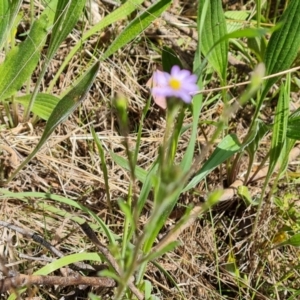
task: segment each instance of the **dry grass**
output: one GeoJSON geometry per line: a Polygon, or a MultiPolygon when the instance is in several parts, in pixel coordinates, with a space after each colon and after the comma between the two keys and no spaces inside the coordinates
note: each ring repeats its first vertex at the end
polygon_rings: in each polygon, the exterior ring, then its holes
{"type": "MultiPolygon", "coordinates": [[[[186,66],[191,67],[196,44],[193,26],[189,36],[174,25],[166,24],[166,18],[161,18],[138,38],[102,64],[96,81],[82,107],[58,128],[35,158],[17,177],[9,186],[9,190],[19,192],[31,191],[48,192],[65,196],[88,206],[112,228],[118,235],[124,219],[115,201],[120,197],[126,197],[129,184],[129,174],[111,159],[109,151],[125,157],[125,151],[119,131],[116,115],[111,103],[114,96],[124,94],[129,102],[130,130],[129,141],[134,149],[136,138],[136,131],[144,105],[149,94],[145,85],[151,74],[159,64],[160,55],[157,51],[163,45],[170,45],[176,50],[186,66]],[[92,124],[105,148],[111,196],[114,210],[114,218],[109,214],[100,160],[89,129],[92,124]],[[177,42],[180,37],[184,41],[180,48],[177,42]]],[[[180,246],[148,267],[147,276],[155,288],[154,293],[161,299],[288,299],[294,289],[299,289],[300,284],[299,267],[299,249],[288,246],[273,249],[276,237],[283,227],[288,225],[286,214],[273,203],[265,203],[255,239],[251,235],[251,226],[254,220],[256,209],[246,205],[238,196],[218,205],[213,211],[203,214],[179,236],[180,246]],[[240,274],[235,273],[238,267],[240,274]]],[[[97,251],[71,220],[54,212],[41,210],[34,199],[24,202],[9,197],[0,202],[0,220],[9,222],[39,234],[66,255],[83,251],[97,251]]],[[[1,232],[0,252],[10,270],[30,274],[47,263],[47,259],[55,259],[48,250],[12,230],[2,227],[1,232]]],[[[40,121],[33,126],[23,124],[16,130],[1,130],[1,142],[8,147],[4,152],[8,173],[30,153],[39,140],[45,124],[40,121]]],[[[138,161],[139,166],[147,170],[156,157],[158,147],[163,137],[165,125],[165,113],[152,104],[146,118],[138,161]]],[[[90,40],[74,58],[55,87],[54,93],[60,94],[77,77],[79,68],[90,60],[99,39],[105,41],[97,50],[101,53],[125,25],[123,21],[115,24],[101,35],[90,40]]],[[[191,203],[199,204],[208,192],[220,187],[226,187],[225,168],[221,167],[210,175],[206,182],[199,185],[196,193],[187,193],[182,196],[167,225],[172,225],[183,215],[182,208],[191,203]]],[[[77,287],[61,288],[39,286],[38,290],[33,287],[27,293],[28,299],[61,299],[62,294],[67,299],[86,299],[88,290],[111,298],[111,290],[99,290],[77,287]]],[[[195,7],[188,1],[175,1],[168,13],[176,24],[196,25],[195,7]]],[[[78,30],[63,44],[53,61],[44,83],[45,88],[71,47],[78,42],[80,35],[78,30]]],[[[287,175],[278,186],[278,197],[284,199],[287,194],[291,195],[289,204],[299,198],[299,178],[294,179],[287,175]]],[[[232,130],[243,136],[248,126],[252,109],[249,105],[249,112],[242,109],[232,119],[232,130]]],[[[201,120],[218,121],[222,107],[217,92],[206,97],[216,96],[216,101],[205,108],[201,120]]],[[[190,132],[186,132],[179,142],[178,161],[187,146],[190,132]]],[[[102,16],[111,12],[114,7],[107,2],[97,1],[102,16]]],[[[80,212],[56,203],[56,208],[89,219],[80,212]]],[[[203,124],[206,137],[212,134],[213,126],[203,124]]],[[[149,201],[141,221],[141,226],[147,218],[151,205],[149,201]]],[[[237,69],[233,66],[229,66],[232,73],[231,81],[235,84],[237,69]]],[[[263,183],[257,180],[251,187],[259,192],[263,183]]],[[[267,117],[273,113],[274,107],[267,105],[265,109],[267,117]]],[[[205,145],[205,138],[199,130],[199,146],[205,145]]],[[[299,165],[296,161],[292,168],[293,174],[299,174],[299,165]]],[[[257,165],[263,156],[266,149],[261,149],[257,165]]],[[[239,172],[245,172],[246,157],[239,172]]],[[[185,124],[190,124],[190,116],[186,116],[185,124]]],[[[294,208],[300,215],[298,203],[294,208]]],[[[101,241],[106,242],[105,237],[99,235],[101,241]]],[[[267,149],[270,141],[266,139],[265,144],[267,149]]],[[[240,91],[236,89],[232,93],[238,95],[240,91]]],[[[41,201],[54,205],[52,201],[41,201]]],[[[210,87],[217,87],[217,81],[210,87]]],[[[28,9],[24,0],[24,10],[28,9]]],[[[4,293],[0,298],[7,299],[4,293]]],[[[237,10],[242,6],[234,6],[237,10]]],[[[290,227],[293,220],[289,220],[290,227]]]]}

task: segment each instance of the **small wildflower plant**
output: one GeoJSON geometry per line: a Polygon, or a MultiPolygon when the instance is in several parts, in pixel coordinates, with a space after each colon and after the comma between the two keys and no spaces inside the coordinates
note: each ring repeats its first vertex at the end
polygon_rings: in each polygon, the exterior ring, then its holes
{"type": "MultiPolygon", "coordinates": [[[[249,252],[262,260],[261,266],[248,275],[245,260],[239,260],[241,246],[232,247],[236,235],[225,232],[227,239],[217,240],[208,256],[193,252],[193,263],[203,259],[205,265],[211,265],[213,270],[206,278],[218,278],[214,290],[206,299],[218,299],[231,297],[255,299],[257,291],[265,297],[279,295],[279,285],[283,295],[291,296],[295,289],[284,286],[290,277],[294,279],[297,272],[280,275],[274,289],[264,278],[262,268],[267,264],[267,273],[273,273],[275,279],[277,269],[264,260],[266,251],[272,251],[272,241],[264,240],[257,226],[264,220],[261,216],[263,200],[271,205],[280,177],[286,173],[289,156],[300,137],[298,129],[300,125],[300,108],[290,113],[291,87],[300,82],[288,75],[278,86],[278,99],[273,124],[260,119],[260,113],[273,85],[286,70],[290,68],[297,57],[300,46],[300,36],[297,31],[300,26],[300,0],[290,0],[281,20],[284,24],[274,33],[260,26],[261,12],[252,13],[258,28],[231,30],[225,18],[221,1],[199,0],[197,11],[197,48],[189,70],[181,67],[181,62],[175,52],[162,50],[161,62],[163,71],[155,71],[152,77],[152,86],[144,108],[140,113],[140,120],[132,147],[128,99],[118,95],[109,106],[116,114],[126,158],[108,150],[94,128],[90,127],[94,144],[92,148],[96,148],[105,187],[108,219],[104,219],[70,195],[65,196],[36,192],[10,192],[7,188],[21,170],[36,154],[47,141],[51,134],[81,103],[97,77],[101,62],[115,55],[119,49],[131,42],[171,5],[171,0],[160,0],[138,14],[125,28],[103,53],[97,50],[89,62],[92,66],[87,68],[68,92],[56,97],[50,93],[56,81],[83,43],[107,26],[132,14],[143,1],[139,0],[126,1],[118,8],[82,35],[82,43],[76,44],[59,69],[46,91],[40,92],[42,80],[57,50],[82,16],[86,1],[67,0],[49,1],[49,5],[32,24],[27,40],[15,46],[15,40],[9,41],[10,33],[16,25],[19,5],[11,5],[10,0],[2,0],[9,12],[0,22],[0,44],[7,59],[0,66],[0,93],[0,99],[8,116],[7,128],[16,126],[18,121],[14,114],[10,116],[10,109],[15,112],[15,102],[24,105],[24,121],[28,121],[30,114],[48,121],[37,145],[7,180],[1,173],[1,199],[18,199],[31,206],[29,199],[36,199],[35,206],[44,219],[62,216],[79,225],[96,250],[86,250],[54,260],[38,270],[32,275],[47,276],[63,267],[84,261],[102,263],[107,266],[96,275],[112,278],[115,288],[110,291],[114,299],[139,299],[154,300],[174,297],[173,289],[166,297],[161,287],[147,278],[147,270],[150,264],[158,268],[178,291],[176,298],[182,297],[184,291],[168,271],[164,270],[160,260],[177,247],[180,233],[222,200],[242,199],[252,210],[256,209],[254,224],[249,239],[249,252]],[[163,137],[154,158],[146,168],[138,163],[143,135],[143,127],[153,99],[163,110],[165,117],[163,137]],[[229,39],[234,39],[254,67],[246,89],[234,97],[227,91],[229,39]],[[247,132],[241,136],[233,132],[231,118],[247,103],[252,103],[254,110],[247,132]],[[112,161],[128,173],[128,191],[115,197],[111,191],[113,183],[108,171],[112,161]],[[29,78],[42,58],[41,48],[45,45],[50,31],[49,46],[33,91],[22,98],[16,95],[29,78]],[[271,143],[261,164],[254,173],[252,168],[262,140],[266,135],[271,136],[271,143]],[[254,199],[246,186],[256,180],[257,173],[266,169],[260,195],[254,199]],[[219,168],[220,183],[225,181],[229,189],[210,189],[206,180],[211,173],[219,168]],[[204,113],[216,101],[221,102],[223,109],[217,121],[204,119],[204,113]],[[185,208],[185,212],[167,229],[169,218],[177,205],[185,208]],[[209,84],[220,84],[222,91],[214,95],[202,93],[209,84]],[[247,156],[248,162],[244,176],[240,175],[241,160],[247,156]],[[248,38],[250,46],[253,38],[260,46],[245,48],[244,40],[248,38]],[[197,194],[200,186],[206,194],[202,203],[197,194]],[[271,244],[262,256],[259,250],[259,245],[271,244]],[[185,147],[179,148],[182,138],[187,140],[185,147]],[[207,124],[211,125],[209,135],[204,132],[207,124]],[[266,42],[264,33],[272,34],[270,40],[266,42]],[[104,236],[104,242],[99,241],[97,233],[104,236]],[[226,192],[238,191],[228,198],[226,192]],[[50,109],[46,111],[47,98],[50,103],[50,109]],[[271,182],[270,192],[265,193],[271,182]],[[9,50],[18,47],[17,51],[9,50]]],[[[288,240],[275,223],[274,231],[278,230],[282,239],[280,245],[300,246],[298,226],[290,226],[288,240]]],[[[211,213],[204,221],[214,233],[214,220],[211,213]]],[[[87,267],[74,276],[79,283],[81,277],[90,275],[87,267]]],[[[9,300],[21,297],[25,288],[9,295],[9,300]]],[[[94,300],[101,299],[92,291],[88,296],[94,300]]],[[[283,210],[285,204],[277,199],[276,204],[283,210]]],[[[194,234],[195,243],[201,243],[194,234]]],[[[288,213],[295,215],[294,209],[288,213]]],[[[231,227],[236,227],[232,221],[231,227]]]]}
{"type": "Polygon", "coordinates": [[[191,73],[190,71],[182,69],[181,70],[179,66],[175,65],[171,69],[170,73],[157,71],[153,75],[153,82],[154,86],[151,91],[154,97],[175,97],[183,100],[185,103],[190,104],[192,99],[193,94],[199,90],[199,88],[196,83],[197,83],[197,76],[191,73]]]}

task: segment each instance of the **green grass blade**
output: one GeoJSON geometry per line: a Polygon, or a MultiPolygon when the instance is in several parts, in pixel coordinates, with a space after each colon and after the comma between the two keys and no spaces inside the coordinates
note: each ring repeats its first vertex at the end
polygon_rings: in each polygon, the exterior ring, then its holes
{"type": "MultiPolygon", "coordinates": [[[[33,106],[31,110],[34,114],[41,118],[45,120],[48,120],[53,110],[60,100],[59,98],[53,95],[48,94],[44,93],[38,93],[33,106]]],[[[28,107],[29,102],[31,98],[30,94],[19,97],[15,97],[15,102],[22,104],[24,107],[28,107]]]]}
{"type": "MultiPolygon", "coordinates": [[[[300,47],[300,0],[291,0],[287,8],[284,12],[280,20],[281,25],[279,29],[273,33],[267,46],[265,54],[265,62],[267,75],[274,74],[285,70],[291,67],[292,64],[296,57],[300,47]]],[[[278,80],[278,76],[267,80],[262,96],[264,97],[269,90],[272,85],[278,80]]]]}
{"type": "Polygon", "coordinates": [[[146,10],[136,17],[122,32],[114,41],[111,45],[102,56],[101,60],[104,60],[127,44],[135,38],[144,30],[158,17],[169,7],[172,1],[170,0],[160,0],[151,6],[146,10]]]}
{"type": "Polygon", "coordinates": [[[60,0],[57,5],[56,12],[54,19],[54,25],[52,30],[50,42],[47,51],[47,57],[49,61],[53,57],[61,43],[62,43],[74,27],[78,20],[80,16],[85,5],[86,0],[60,0]]]}
{"type": "Polygon", "coordinates": [[[104,150],[102,146],[102,144],[99,138],[94,129],[93,127],[92,130],[92,135],[96,144],[101,161],[101,171],[102,169],[105,185],[105,192],[107,197],[107,201],[111,214],[112,212],[112,207],[110,193],[109,179],[107,166],[106,163],[104,150]]]}
{"type": "Polygon", "coordinates": [[[193,160],[195,147],[197,139],[198,131],[198,124],[199,118],[201,111],[203,95],[201,94],[198,95],[194,96],[193,101],[193,107],[192,105],[193,111],[193,117],[192,130],[190,140],[187,148],[181,163],[180,164],[181,170],[182,168],[183,173],[187,172],[190,168],[193,160]]]}
{"type": "Polygon", "coordinates": [[[39,90],[41,82],[45,74],[51,59],[55,54],[57,50],[62,42],[68,35],[74,27],[80,16],[84,7],[86,0],[61,0],[57,2],[56,12],[54,18],[54,26],[53,26],[49,45],[47,49],[46,59],[44,61],[42,69],[36,82],[34,90],[27,108],[26,109],[24,115],[24,121],[28,120],[30,112],[31,112],[35,102],[37,94],[39,90]]]}
{"type": "Polygon", "coordinates": [[[40,56],[40,51],[44,44],[46,40],[47,32],[47,28],[49,24],[47,15],[43,14],[39,19],[34,22],[28,36],[25,41],[18,46],[12,49],[8,54],[4,62],[0,66],[0,100],[4,100],[17,92],[22,86],[26,80],[30,77],[34,70],[39,60],[40,56]]]}
{"type": "MultiPolygon", "coordinates": [[[[115,245],[116,243],[114,234],[104,222],[92,211],[77,201],[64,197],[49,193],[31,192],[25,192],[17,193],[11,192],[5,189],[0,189],[1,194],[0,199],[10,197],[14,199],[18,199],[22,200],[30,198],[39,198],[48,200],[52,200],[75,208],[80,210],[85,213],[89,214],[100,226],[109,240],[110,244],[115,245]]],[[[71,219],[80,225],[87,221],[86,220],[75,216],[71,219]]],[[[46,209],[50,205],[45,205],[37,204],[42,208],[46,209]]]]}
{"type": "MultiPolygon", "coordinates": [[[[47,275],[59,269],[69,265],[75,263],[87,260],[90,261],[94,261],[101,262],[103,261],[98,253],[90,253],[84,252],[82,253],[78,253],[69,255],[58,259],[50,263],[43,267],[39,270],[33,273],[35,274],[32,275],[47,275]]],[[[8,299],[13,300],[17,299],[17,297],[16,293],[12,293],[8,299]]],[[[18,296],[25,292],[27,288],[22,288],[18,290],[18,296]]]]}
{"type": "Polygon", "coordinates": [[[182,192],[185,192],[189,190],[194,187],[212,171],[218,166],[239,151],[240,151],[241,147],[241,146],[235,135],[227,135],[220,143],[206,162],[200,170],[193,178],[183,190],[182,192]]]}
{"type": "Polygon", "coordinates": [[[228,40],[224,40],[220,43],[216,44],[221,38],[225,36],[227,32],[225,16],[222,8],[222,4],[221,0],[200,0],[199,3],[200,16],[205,18],[204,21],[204,28],[200,34],[199,43],[201,43],[201,47],[202,53],[206,56],[208,61],[213,67],[217,72],[221,79],[223,83],[225,83],[227,74],[226,74],[228,58],[228,40]],[[206,4],[209,3],[207,9],[205,16],[201,13],[206,4]],[[213,46],[215,47],[210,51],[213,46]]]}
{"type": "Polygon", "coordinates": [[[63,63],[57,72],[55,76],[49,85],[48,92],[52,90],[60,75],[74,56],[77,51],[81,48],[83,43],[89,38],[93,35],[97,34],[106,27],[124,18],[134,11],[144,0],[131,0],[128,1],[105,17],[98,23],[91,28],[91,29],[84,33],[81,39],[81,43],[77,43],[72,49],[65,59],[63,63]]]}
{"type": "Polygon", "coordinates": [[[98,253],[90,253],[85,252],[81,253],[71,254],[58,259],[50,263],[38,270],[38,271],[34,272],[34,275],[47,275],[63,267],[71,265],[71,264],[83,261],[96,261],[101,262],[103,261],[98,253]]]}
{"type": "Polygon", "coordinates": [[[140,214],[148,198],[148,197],[153,185],[153,175],[154,177],[157,173],[158,165],[156,160],[149,171],[148,169],[148,171],[145,180],[143,183],[143,184],[138,200],[138,215],[140,214]]]}
{"type": "Polygon", "coordinates": [[[99,62],[94,65],[84,74],[73,88],[60,100],[51,114],[45,127],[44,132],[39,142],[28,157],[25,160],[9,178],[7,182],[10,182],[19,171],[32,159],[44,144],[55,129],[58,125],[64,121],[68,116],[74,112],[74,111],[80,104],[85,97],[89,90],[97,74],[99,67],[99,62]]]}
{"type": "MultiPolygon", "coordinates": [[[[111,151],[110,153],[112,158],[116,164],[129,171],[130,171],[128,160],[116,154],[111,151]]],[[[140,167],[136,166],[135,169],[135,175],[137,179],[143,183],[144,183],[148,172],[140,167]]]]}

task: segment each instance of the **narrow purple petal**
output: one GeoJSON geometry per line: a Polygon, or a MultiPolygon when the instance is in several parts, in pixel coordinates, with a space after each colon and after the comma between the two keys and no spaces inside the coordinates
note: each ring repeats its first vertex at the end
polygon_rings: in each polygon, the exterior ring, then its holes
{"type": "Polygon", "coordinates": [[[187,93],[183,91],[178,91],[177,93],[177,97],[181,98],[185,103],[190,103],[192,99],[191,95],[190,95],[187,93]]]}
{"type": "Polygon", "coordinates": [[[186,70],[182,70],[177,74],[176,78],[181,81],[184,81],[189,79],[191,75],[190,71],[186,70]]]}
{"type": "Polygon", "coordinates": [[[166,72],[156,71],[155,70],[153,77],[153,79],[154,85],[163,86],[164,86],[168,85],[169,80],[170,76],[171,75],[166,72]]]}
{"type": "Polygon", "coordinates": [[[185,88],[183,89],[189,92],[194,92],[199,91],[199,88],[196,84],[192,83],[186,83],[183,88],[185,88]]]}
{"type": "Polygon", "coordinates": [[[193,83],[196,83],[197,81],[197,76],[193,74],[192,74],[186,78],[185,77],[185,81],[193,83]]]}
{"type": "Polygon", "coordinates": [[[179,66],[175,65],[171,68],[171,72],[170,73],[172,77],[177,77],[177,76],[181,71],[179,66]]]}
{"type": "Polygon", "coordinates": [[[156,87],[152,88],[152,93],[154,96],[158,96],[169,97],[173,95],[174,94],[173,90],[169,87],[156,87]]]}

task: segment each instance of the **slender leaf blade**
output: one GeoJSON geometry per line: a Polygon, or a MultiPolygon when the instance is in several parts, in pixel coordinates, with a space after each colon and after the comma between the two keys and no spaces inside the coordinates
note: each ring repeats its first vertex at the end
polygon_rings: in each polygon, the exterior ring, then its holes
{"type": "Polygon", "coordinates": [[[195,175],[185,188],[184,188],[182,192],[185,192],[189,190],[194,187],[211,172],[218,166],[239,151],[240,151],[241,147],[241,146],[235,135],[227,135],[220,143],[209,158],[204,164],[202,168],[195,175]]]}
{"type": "Polygon", "coordinates": [[[78,20],[80,16],[85,5],[86,0],[60,0],[57,4],[56,13],[54,19],[54,24],[48,49],[47,50],[47,56],[49,60],[53,57],[61,43],[68,35],[74,27],[78,20]]]}
{"type": "Polygon", "coordinates": [[[104,60],[126,45],[140,34],[144,30],[158,17],[170,6],[172,0],[160,0],[154,4],[144,11],[133,20],[122,32],[114,41],[111,45],[106,51],[103,55],[101,59],[104,60]]]}
{"type": "Polygon", "coordinates": [[[58,125],[64,121],[69,115],[73,113],[83,100],[88,92],[98,72],[100,63],[97,62],[82,76],[74,87],[60,100],[51,114],[49,118],[40,141],[30,154],[25,160],[8,179],[8,182],[12,180],[17,173],[31,160],[45,143],[49,137],[58,125]]]}
{"type": "Polygon", "coordinates": [[[60,75],[66,67],[75,54],[82,46],[85,41],[92,36],[97,34],[106,27],[124,18],[135,10],[144,0],[130,0],[125,3],[115,10],[106,16],[98,23],[93,26],[93,27],[83,34],[81,41],[81,43],[77,43],[71,50],[60,67],[55,76],[51,82],[49,86],[48,91],[52,90],[55,83],[58,79],[60,75]]]}

